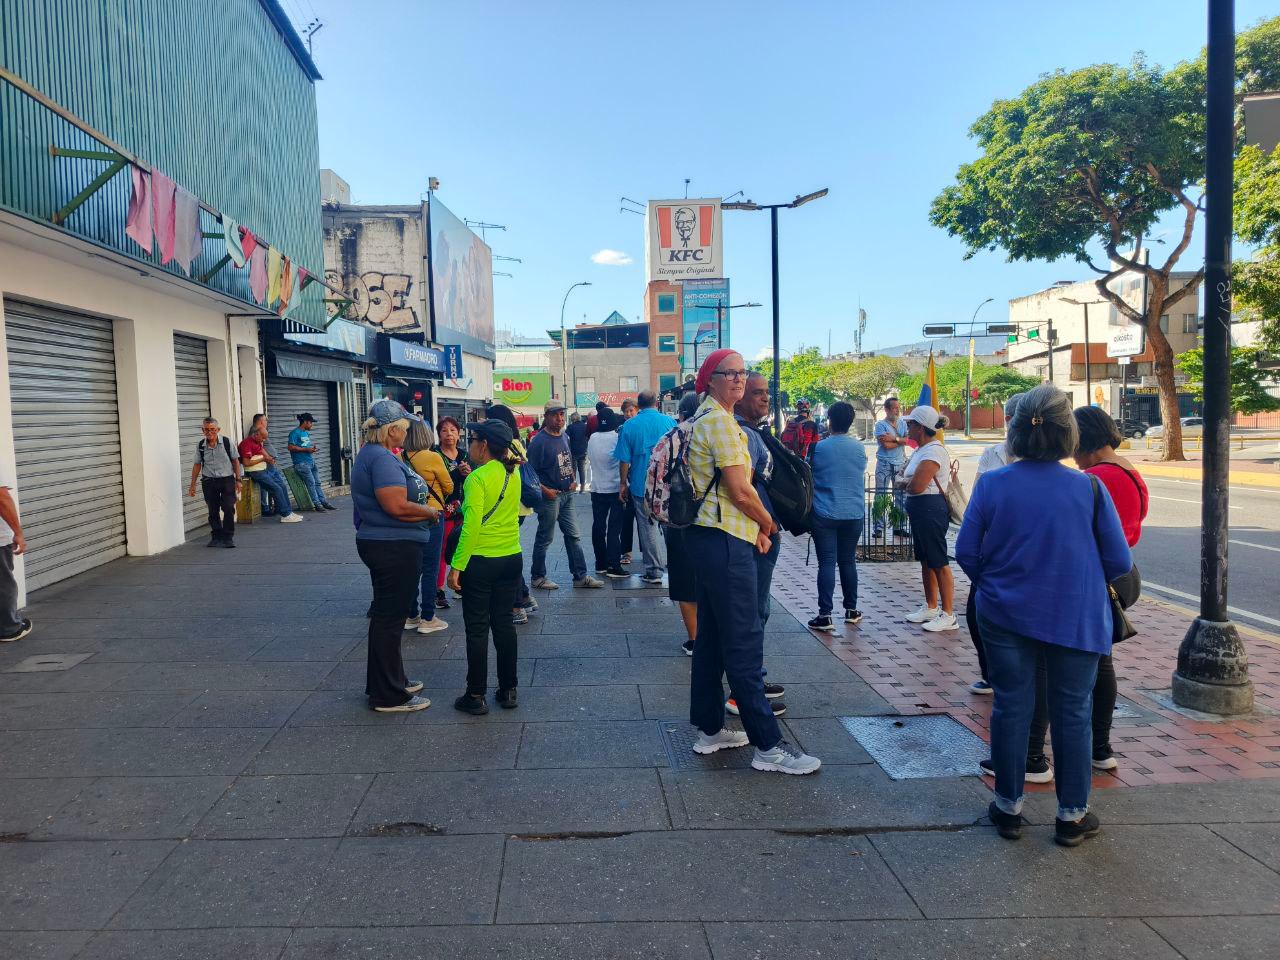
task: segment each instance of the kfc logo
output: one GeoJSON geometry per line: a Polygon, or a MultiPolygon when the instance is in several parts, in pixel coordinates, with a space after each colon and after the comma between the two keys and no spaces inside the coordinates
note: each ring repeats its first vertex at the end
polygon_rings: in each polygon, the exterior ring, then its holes
{"type": "Polygon", "coordinates": [[[723,276],[720,200],[690,200],[684,201],[650,201],[648,213],[649,245],[647,252],[649,280],[679,280],[693,278],[712,278],[723,276]]]}

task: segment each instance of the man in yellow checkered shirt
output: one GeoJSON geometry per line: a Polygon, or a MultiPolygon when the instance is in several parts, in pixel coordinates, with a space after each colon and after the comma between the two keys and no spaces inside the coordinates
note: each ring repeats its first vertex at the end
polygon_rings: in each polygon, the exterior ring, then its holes
{"type": "Polygon", "coordinates": [[[711,353],[701,365],[695,387],[705,398],[694,419],[688,450],[688,465],[696,496],[706,495],[694,523],[684,531],[684,540],[696,571],[697,632],[691,673],[690,722],[701,731],[693,747],[700,755],[751,744],[755,749],[752,766],[759,770],[792,774],[814,773],[822,763],[786,742],[763,689],[763,632],[757,599],[756,553],[768,553],[776,525],[754,488],[747,438],[733,416],[734,405],[743,398],[748,372],[741,354],[722,348],[711,353]],[[721,675],[726,675],[746,733],[724,728],[725,704],[721,675]]]}

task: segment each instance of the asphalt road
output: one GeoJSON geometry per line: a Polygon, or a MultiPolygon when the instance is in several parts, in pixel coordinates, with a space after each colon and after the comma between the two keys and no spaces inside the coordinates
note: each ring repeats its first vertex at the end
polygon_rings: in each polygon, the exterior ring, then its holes
{"type": "MultiPolygon", "coordinates": [[[[1229,595],[1232,618],[1272,632],[1280,630],[1280,490],[1232,485],[1230,489],[1229,595]]],[[[1145,590],[1187,606],[1198,609],[1201,507],[1199,482],[1144,476],[1152,498],[1141,541],[1133,551],[1143,578],[1145,590]]],[[[948,438],[947,446],[959,460],[966,489],[971,490],[977,458],[988,443],[948,438]]],[[[875,455],[868,444],[869,457],[875,455]]]]}

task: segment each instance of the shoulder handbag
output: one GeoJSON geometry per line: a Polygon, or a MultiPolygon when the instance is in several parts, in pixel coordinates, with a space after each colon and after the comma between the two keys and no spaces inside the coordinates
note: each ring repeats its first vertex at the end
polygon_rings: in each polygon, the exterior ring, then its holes
{"type": "MultiPolygon", "coordinates": [[[[1139,598],[1141,582],[1136,566],[1131,566],[1130,571],[1107,583],[1108,597],[1112,613],[1112,645],[1128,639],[1137,633],[1125,611],[1139,598]]],[[[1098,512],[1100,501],[1099,482],[1096,477],[1089,475],[1092,487],[1093,499],[1092,530],[1098,552],[1101,560],[1101,548],[1098,530],[1098,512]]]]}
{"type": "Polygon", "coordinates": [[[950,474],[948,487],[944,492],[935,474],[935,485],[943,496],[947,504],[950,522],[958,526],[962,523],[968,499],[959,477],[958,468],[958,463],[948,455],[950,462],[950,474]]]}
{"type": "MultiPolygon", "coordinates": [[[[453,527],[446,539],[443,550],[443,555],[446,563],[452,565],[453,558],[460,539],[463,523],[458,521],[453,527]]],[[[505,476],[499,496],[492,507],[483,515],[480,522],[482,526],[488,521],[501,503],[506,492],[511,477],[511,473],[504,470],[505,476]]]]}

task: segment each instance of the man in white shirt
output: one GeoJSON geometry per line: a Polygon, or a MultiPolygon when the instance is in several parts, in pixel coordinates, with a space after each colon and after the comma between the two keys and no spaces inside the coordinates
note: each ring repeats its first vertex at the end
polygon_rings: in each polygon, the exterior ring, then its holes
{"type": "MultiPolygon", "coordinates": [[[[895,488],[896,481],[903,473],[908,452],[906,422],[900,416],[900,401],[895,397],[889,397],[884,404],[885,417],[874,424],[873,434],[877,444],[876,456],[875,489],[877,499],[883,494],[892,493],[895,505],[901,515],[904,508],[901,492],[895,488]]],[[[882,536],[887,513],[877,513],[874,520],[873,537],[882,536]]],[[[895,532],[903,534],[903,521],[898,519],[895,532]]]]}
{"type": "Polygon", "coordinates": [[[11,493],[11,484],[6,480],[0,480],[0,642],[12,642],[22,639],[32,631],[31,620],[19,617],[17,609],[18,592],[14,570],[14,557],[26,553],[26,545],[16,505],[11,493]]]}
{"type": "Polygon", "coordinates": [[[621,565],[621,539],[625,516],[624,504],[619,496],[621,485],[619,465],[615,452],[619,437],[618,431],[623,419],[610,408],[605,408],[597,414],[597,430],[588,438],[586,459],[589,463],[594,486],[590,494],[593,514],[592,539],[595,556],[595,572],[617,580],[631,576],[621,565]]]}

